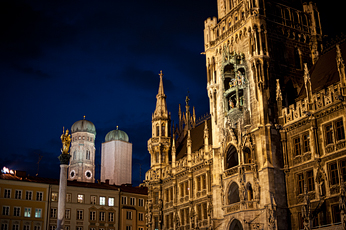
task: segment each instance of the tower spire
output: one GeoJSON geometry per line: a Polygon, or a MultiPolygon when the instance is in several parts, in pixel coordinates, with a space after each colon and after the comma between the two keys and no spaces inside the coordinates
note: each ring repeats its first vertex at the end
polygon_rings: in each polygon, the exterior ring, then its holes
{"type": "Polygon", "coordinates": [[[168,114],[166,102],[166,96],[164,92],[163,81],[162,77],[163,77],[162,69],[159,74],[160,78],[160,80],[158,92],[157,97],[156,95],[157,100],[156,104],[156,108],[153,115],[153,119],[158,118],[168,118],[168,114]]]}

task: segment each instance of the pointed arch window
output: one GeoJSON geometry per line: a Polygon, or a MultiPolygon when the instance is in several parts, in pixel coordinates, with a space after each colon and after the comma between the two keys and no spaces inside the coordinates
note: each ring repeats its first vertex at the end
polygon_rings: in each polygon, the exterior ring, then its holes
{"type": "Polygon", "coordinates": [[[236,150],[235,146],[231,145],[228,150],[226,155],[225,168],[226,169],[228,169],[238,165],[239,164],[238,160],[238,156],[237,149],[236,150]]]}
{"type": "Polygon", "coordinates": [[[247,146],[246,149],[245,147],[243,151],[244,153],[244,162],[245,164],[249,164],[252,163],[251,151],[250,150],[247,146]]]}
{"type": "Polygon", "coordinates": [[[228,204],[232,204],[235,203],[240,202],[239,191],[239,187],[237,183],[233,182],[230,186],[229,188],[228,195],[228,204]]]}
{"type": "Polygon", "coordinates": [[[159,152],[157,152],[156,155],[156,163],[159,163],[159,152]]]}
{"type": "Polygon", "coordinates": [[[252,185],[249,183],[248,182],[246,186],[247,194],[247,200],[249,201],[253,200],[253,192],[252,185]]]}
{"type": "Polygon", "coordinates": [[[161,136],[166,136],[165,133],[165,124],[164,122],[161,126],[161,136]]]}
{"type": "Polygon", "coordinates": [[[236,219],[234,219],[231,224],[229,229],[232,230],[243,230],[243,229],[242,225],[240,221],[236,219]]]}
{"type": "Polygon", "coordinates": [[[159,132],[159,125],[156,125],[156,136],[158,137],[160,135],[159,132]]]}

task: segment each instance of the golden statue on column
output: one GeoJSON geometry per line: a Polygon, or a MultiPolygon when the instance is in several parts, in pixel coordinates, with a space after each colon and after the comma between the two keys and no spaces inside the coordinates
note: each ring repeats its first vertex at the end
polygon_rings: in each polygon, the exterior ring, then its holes
{"type": "Polygon", "coordinates": [[[65,133],[64,135],[64,126],[63,128],[63,133],[60,138],[62,142],[63,147],[61,151],[63,155],[64,154],[69,154],[69,150],[71,141],[71,135],[69,133],[68,128],[65,133]]]}

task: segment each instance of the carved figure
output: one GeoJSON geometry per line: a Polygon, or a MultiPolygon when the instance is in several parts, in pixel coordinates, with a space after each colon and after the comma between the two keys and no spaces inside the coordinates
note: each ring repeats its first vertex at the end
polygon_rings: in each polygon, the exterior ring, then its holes
{"type": "Polygon", "coordinates": [[[62,150],[61,150],[63,154],[69,154],[69,150],[71,141],[71,135],[69,133],[68,129],[67,129],[64,135],[64,130],[63,128],[63,133],[60,138],[61,138],[62,143],[63,147],[62,150]]]}
{"type": "Polygon", "coordinates": [[[268,214],[269,212],[268,219],[268,225],[269,229],[275,229],[275,221],[274,210],[272,208],[268,208],[268,214]]]}
{"type": "Polygon", "coordinates": [[[260,187],[258,179],[256,179],[255,182],[254,186],[255,200],[259,201],[260,195],[260,187]]]}

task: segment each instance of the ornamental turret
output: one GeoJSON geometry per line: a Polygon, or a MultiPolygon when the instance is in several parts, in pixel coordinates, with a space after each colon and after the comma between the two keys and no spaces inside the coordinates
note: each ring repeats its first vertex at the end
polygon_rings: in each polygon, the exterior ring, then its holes
{"type": "Polygon", "coordinates": [[[166,102],[166,96],[164,92],[163,81],[162,77],[163,77],[162,71],[160,71],[160,81],[159,86],[158,93],[156,97],[157,101],[156,102],[156,107],[154,112],[152,115],[152,136],[148,142],[148,149],[151,156],[151,168],[159,168],[169,163],[169,152],[171,144],[170,131],[170,115],[168,112],[166,102]]]}

